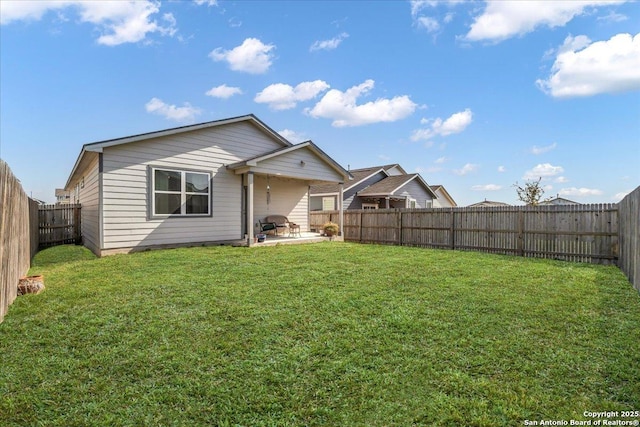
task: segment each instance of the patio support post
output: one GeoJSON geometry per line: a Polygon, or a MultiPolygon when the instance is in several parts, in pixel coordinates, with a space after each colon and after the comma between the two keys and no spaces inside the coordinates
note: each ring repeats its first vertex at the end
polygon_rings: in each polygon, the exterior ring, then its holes
{"type": "Polygon", "coordinates": [[[390,207],[390,199],[389,197],[385,197],[385,209],[389,209],[390,207]]]}
{"type": "Polygon", "coordinates": [[[338,202],[339,210],[339,231],[338,235],[343,236],[344,211],[343,206],[343,201],[344,183],[340,181],[339,188],[338,202]]]}
{"type": "Polygon", "coordinates": [[[246,226],[248,242],[247,242],[249,246],[253,245],[254,239],[254,180],[254,176],[253,172],[247,172],[247,207],[246,205],[247,212],[246,219],[247,223],[246,226]]]}

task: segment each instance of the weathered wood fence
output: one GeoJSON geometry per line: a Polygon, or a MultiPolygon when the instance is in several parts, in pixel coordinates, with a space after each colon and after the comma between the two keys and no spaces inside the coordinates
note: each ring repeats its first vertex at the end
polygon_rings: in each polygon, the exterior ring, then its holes
{"type": "Polygon", "coordinates": [[[640,292],[640,187],[638,187],[618,204],[619,212],[619,260],[618,264],[620,268],[625,274],[636,289],[640,292]]]}
{"type": "Polygon", "coordinates": [[[39,218],[38,226],[39,230],[39,247],[44,248],[57,245],[66,244],[81,244],[81,204],[68,204],[66,205],[40,205],[38,210],[39,218]]]}
{"type": "Polygon", "coordinates": [[[30,262],[38,247],[38,204],[26,195],[20,183],[5,162],[0,159],[0,322],[3,320],[10,304],[15,300],[17,293],[17,286],[19,279],[27,273],[30,266],[30,262]]]}
{"type": "MultiPolygon", "coordinates": [[[[616,263],[618,256],[618,209],[616,204],[594,204],[590,205],[524,206],[469,208],[353,210],[344,212],[344,240],[357,242],[468,250],[533,257],[548,258],[571,261],[609,264],[616,263]]],[[[338,211],[311,212],[311,229],[321,229],[322,224],[330,220],[338,222],[338,211]]]]}

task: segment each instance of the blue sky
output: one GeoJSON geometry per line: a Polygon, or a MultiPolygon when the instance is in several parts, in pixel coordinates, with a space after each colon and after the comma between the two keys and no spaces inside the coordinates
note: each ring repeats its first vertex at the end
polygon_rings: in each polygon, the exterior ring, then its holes
{"type": "Polygon", "coordinates": [[[461,206],[487,199],[519,204],[513,184],[541,178],[547,196],[559,196],[585,203],[616,202],[640,184],[640,4],[621,1],[497,1],[379,1],[375,2],[305,1],[89,1],[1,1],[0,10],[0,154],[32,196],[52,203],[55,188],[64,186],[82,145],[92,142],[252,113],[295,143],[310,139],[345,167],[357,168],[398,162],[408,172],[419,172],[429,184],[442,184],[461,206]]]}

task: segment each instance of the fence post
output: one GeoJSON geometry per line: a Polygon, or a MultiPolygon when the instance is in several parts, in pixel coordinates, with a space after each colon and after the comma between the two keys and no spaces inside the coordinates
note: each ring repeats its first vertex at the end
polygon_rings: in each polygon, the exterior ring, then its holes
{"type": "Polygon", "coordinates": [[[81,207],[80,205],[76,205],[75,207],[74,205],[74,216],[75,238],[75,244],[78,245],[82,244],[81,223],[81,216],[80,211],[81,207]]]}
{"type": "Polygon", "coordinates": [[[362,242],[363,226],[362,220],[363,218],[363,213],[364,212],[360,211],[359,216],[359,240],[360,244],[362,242]]]}
{"type": "Polygon", "coordinates": [[[450,226],[450,244],[451,250],[455,250],[455,208],[451,207],[453,208],[450,208],[451,217],[450,226]]]}
{"type": "Polygon", "coordinates": [[[523,208],[519,208],[518,211],[518,230],[517,228],[518,236],[518,246],[517,248],[519,256],[524,256],[524,213],[523,208]]]}
{"type": "Polygon", "coordinates": [[[403,244],[403,230],[402,215],[402,211],[400,210],[398,210],[398,216],[399,214],[398,223],[398,230],[399,246],[402,246],[403,244]]]}

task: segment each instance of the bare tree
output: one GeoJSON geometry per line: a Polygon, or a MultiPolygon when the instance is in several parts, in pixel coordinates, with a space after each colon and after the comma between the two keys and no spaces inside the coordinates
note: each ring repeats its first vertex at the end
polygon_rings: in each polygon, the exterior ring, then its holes
{"type": "Polygon", "coordinates": [[[532,181],[524,183],[524,187],[519,185],[517,182],[514,184],[519,200],[529,205],[535,206],[539,204],[541,200],[544,193],[544,190],[540,184],[541,180],[541,176],[537,181],[532,181]]]}

